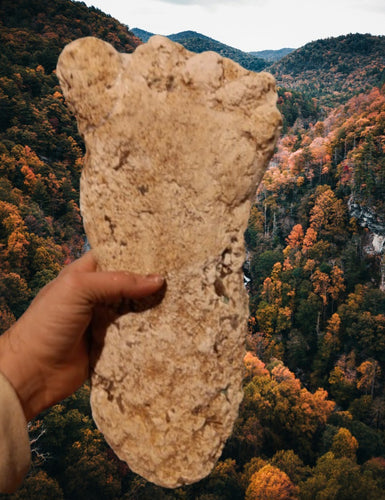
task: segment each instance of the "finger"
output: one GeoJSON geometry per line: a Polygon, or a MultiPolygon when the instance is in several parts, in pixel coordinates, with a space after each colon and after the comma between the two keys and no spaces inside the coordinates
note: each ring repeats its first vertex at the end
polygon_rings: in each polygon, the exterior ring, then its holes
{"type": "Polygon", "coordinates": [[[68,274],[64,277],[69,283],[74,292],[81,295],[81,297],[89,303],[96,304],[106,304],[117,303],[124,299],[129,298],[135,299],[145,297],[154,293],[160,289],[164,283],[164,278],[159,275],[153,275],[145,276],[133,273],[125,272],[83,272],[81,273],[72,273],[68,274]]]}
{"type": "Polygon", "coordinates": [[[89,272],[96,271],[97,266],[97,262],[92,250],[86,252],[83,256],[71,263],[64,267],[60,274],[62,275],[66,274],[70,272],[89,272]]]}

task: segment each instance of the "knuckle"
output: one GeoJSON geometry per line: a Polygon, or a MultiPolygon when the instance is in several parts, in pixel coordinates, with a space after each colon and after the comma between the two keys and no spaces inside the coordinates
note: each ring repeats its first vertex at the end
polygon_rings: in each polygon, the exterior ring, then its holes
{"type": "Polygon", "coordinates": [[[70,289],[78,290],[81,286],[81,278],[78,273],[74,273],[68,272],[61,276],[61,281],[63,285],[70,289]]]}

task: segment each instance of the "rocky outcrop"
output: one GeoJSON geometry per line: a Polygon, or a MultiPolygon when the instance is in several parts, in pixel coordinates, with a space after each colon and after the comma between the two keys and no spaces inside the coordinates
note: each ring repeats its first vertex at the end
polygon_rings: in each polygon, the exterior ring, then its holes
{"type": "Polygon", "coordinates": [[[360,226],[368,229],[369,233],[368,242],[363,248],[364,252],[368,255],[376,255],[380,260],[379,268],[380,270],[380,284],[379,288],[383,291],[385,291],[385,226],[374,210],[369,207],[360,205],[351,195],[348,202],[348,207],[350,216],[355,218],[360,226]]]}
{"type": "Polygon", "coordinates": [[[102,269],[123,269],[144,273],[160,272],[167,276],[167,292],[152,302],[131,302],[129,311],[108,328],[103,348],[94,352],[91,402],[95,421],[116,453],[137,473],[162,486],[174,487],[199,480],[210,472],[232,430],[242,396],[244,341],[248,311],[242,268],[244,257],[243,233],[246,227],[252,197],[272,154],[280,123],[273,77],[267,74],[254,74],[214,53],[193,54],[163,37],[154,37],[131,55],[117,53],[110,45],[93,38],[82,39],[68,45],[60,57],[57,72],[67,101],[77,115],[79,129],[85,140],[87,151],[81,185],[81,207],[87,236],[102,269]]]}
{"type": "Polygon", "coordinates": [[[350,216],[355,218],[360,226],[368,228],[370,232],[371,232],[378,236],[385,236],[385,226],[376,214],[374,210],[366,206],[361,205],[351,196],[348,202],[348,207],[350,216]]]}

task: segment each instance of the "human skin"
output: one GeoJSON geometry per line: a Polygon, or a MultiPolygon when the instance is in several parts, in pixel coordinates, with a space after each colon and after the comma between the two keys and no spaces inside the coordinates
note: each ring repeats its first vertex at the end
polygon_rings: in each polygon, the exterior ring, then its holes
{"type": "Polygon", "coordinates": [[[9,381],[17,393],[28,421],[47,408],[68,396],[78,389],[89,376],[89,357],[91,341],[97,328],[98,338],[94,340],[100,343],[107,324],[102,324],[100,313],[95,326],[95,317],[98,309],[103,308],[105,312],[110,312],[110,321],[117,317],[116,308],[127,299],[137,299],[153,294],[162,287],[164,280],[160,275],[145,276],[128,272],[100,272],[96,270],[96,261],[91,251],[76,261],[64,268],[57,278],[45,286],[37,295],[27,310],[13,326],[0,337],[0,370],[9,381]]]}

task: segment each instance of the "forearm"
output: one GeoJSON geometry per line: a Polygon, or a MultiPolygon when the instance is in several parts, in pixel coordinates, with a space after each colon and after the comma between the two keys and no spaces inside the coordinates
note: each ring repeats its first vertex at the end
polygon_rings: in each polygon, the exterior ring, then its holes
{"type": "Polygon", "coordinates": [[[26,419],[18,397],[9,382],[4,376],[0,374],[0,493],[12,493],[19,487],[30,466],[31,459],[29,442],[26,419]]]}
{"type": "Polygon", "coordinates": [[[0,337],[0,371],[8,381],[15,391],[18,397],[27,422],[37,415],[49,405],[45,404],[44,398],[45,392],[43,387],[41,374],[37,366],[32,367],[31,364],[30,354],[26,353],[22,337],[18,332],[20,324],[16,323],[12,328],[0,337]]]}

